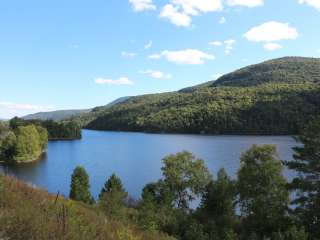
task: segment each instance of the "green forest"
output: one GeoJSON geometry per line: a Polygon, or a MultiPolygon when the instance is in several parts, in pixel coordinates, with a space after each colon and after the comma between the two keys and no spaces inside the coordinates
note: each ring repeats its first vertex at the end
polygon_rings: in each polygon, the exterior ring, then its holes
{"type": "Polygon", "coordinates": [[[39,159],[41,155],[45,152],[47,148],[48,140],[72,140],[81,138],[81,129],[77,123],[71,121],[65,122],[55,122],[51,120],[44,121],[38,120],[25,120],[18,118],[14,118],[7,122],[0,122],[0,161],[8,163],[17,163],[34,161],[39,159]]]}
{"type": "Polygon", "coordinates": [[[319,168],[320,154],[320,118],[314,118],[297,138],[297,145],[294,149],[294,161],[284,161],[278,157],[276,147],[272,145],[254,145],[240,156],[241,165],[235,178],[229,177],[224,169],[220,169],[216,176],[212,175],[203,161],[189,152],[182,152],[164,157],[162,161],[162,177],[157,182],[149,183],[143,189],[140,200],[131,199],[122,183],[120,178],[114,174],[107,178],[98,199],[94,200],[90,192],[90,179],[85,169],[79,165],[74,171],[71,177],[71,182],[69,200],[56,196],[51,196],[39,190],[33,189],[9,177],[0,177],[0,226],[2,226],[0,237],[6,239],[117,239],[122,240],[133,239],[142,240],[146,239],[209,240],[316,240],[320,239],[320,172],[319,168]],[[296,177],[289,182],[283,175],[284,166],[296,172],[296,177]],[[196,199],[201,201],[195,209],[192,205],[196,199]],[[18,202],[27,204],[27,208],[18,202]]]}
{"type": "Polygon", "coordinates": [[[214,82],[210,82],[175,92],[130,97],[124,101],[109,107],[98,107],[89,112],[73,119],[85,128],[99,130],[108,130],[176,133],[229,134],[298,134],[312,117],[320,113],[320,59],[291,57],[268,61],[263,63],[247,67],[226,75],[214,82]]]}
{"type": "Polygon", "coordinates": [[[39,159],[42,154],[46,150],[48,142],[48,133],[46,129],[41,126],[32,124],[26,125],[17,126],[14,128],[8,126],[0,122],[0,161],[3,161],[7,163],[14,163],[29,162],[34,161],[39,159]]]}
{"type": "Polygon", "coordinates": [[[18,126],[22,126],[31,124],[43,127],[44,128],[48,131],[48,136],[49,140],[68,140],[81,139],[82,135],[81,134],[81,129],[79,125],[75,122],[73,121],[64,121],[59,122],[51,120],[23,120],[25,119],[15,117],[15,118],[11,119],[9,123],[10,123],[10,127],[13,129],[17,128],[18,126]]]}

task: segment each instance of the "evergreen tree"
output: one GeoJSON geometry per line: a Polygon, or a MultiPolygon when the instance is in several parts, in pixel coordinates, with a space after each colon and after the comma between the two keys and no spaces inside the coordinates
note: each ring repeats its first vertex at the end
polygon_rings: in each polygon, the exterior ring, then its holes
{"type": "Polygon", "coordinates": [[[275,146],[271,145],[267,145],[261,146],[253,145],[248,151],[241,155],[241,167],[238,173],[238,181],[239,201],[243,222],[244,236],[248,236],[253,232],[257,233],[258,239],[270,237],[273,233],[286,230],[287,224],[286,212],[289,201],[289,193],[286,186],[286,181],[282,174],[282,162],[278,159],[275,146]]]}
{"type": "Polygon", "coordinates": [[[320,237],[320,117],[316,117],[305,129],[301,135],[297,139],[301,146],[295,147],[294,160],[286,163],[289,168],[298,172],[297,177],[293,179],[292,183],[290,185],[292,189],[296,191],[296,198],[293,203],[297,206],[294,212],[297,214],[298,218],[310,233],[312,237],[320,237]]]}
{"type": "Polygon", "coordinates": [[[235,183],[228,176],[224,169],[221,169],[218,173],[217,180],[209,183],[202,197],[201,203],[197,213],[199,219],[205,226],[205,228],[211,238],[224,240],[229,239],[233,235],[234,235],[233,231],[236,219],[235,214],[234,204],[236,195],[235,188],[235,183]]]}
{"type": "Polygon", "coordinates": [[[112,174],[112,175],[106,182],[99,196],[99,202],[103,209],[104,208],[107,213],[107,214],[114,215],[121,215],[123,208],[124,210],[125,204],[125,199],[126,201],[128,195],[124,188],[122,184],[121,179],[114,174],[112,174]]]}
{"type": "Polygon", "coordinates": [[[72,174],[70,196],[69,194],[70,199],[72,199],[76,201],[81,201],[85,203],[93,203],[93,199],[90,192],[89,176],[83,167],[77,166],[79,167],[76,167],[72,174]]]}
{"type": "Polygon", "coordinates": [[[104,186],[101,191],[99,197],[99,199],[101,199],[105,193],[113,191],[118,191],[125,192],[120,178],[114,174],[112,174],[110,178],[106,181],[104,186]]]}

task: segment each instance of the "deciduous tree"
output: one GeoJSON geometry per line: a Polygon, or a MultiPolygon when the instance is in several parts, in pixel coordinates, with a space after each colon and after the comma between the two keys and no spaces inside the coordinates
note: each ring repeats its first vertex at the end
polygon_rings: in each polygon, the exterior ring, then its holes
{"type": "Polygon", "coordinates": [[[270,237],[272,233],[286,230],[287,224],[286,212],[289,201],[289,193],[287,189],[287,184],[282,172],[283,167],[281,162],[277,155],[275,146],[271,145],[265,145],[261,146],[253,145],[249,150],[242,154],[241,159],[241,167],[238,173],[238,186],[241,215],[244,221],[244,225],[245,235],[248,236],[252,233],[255,232],[259,238],[270,237]]]}

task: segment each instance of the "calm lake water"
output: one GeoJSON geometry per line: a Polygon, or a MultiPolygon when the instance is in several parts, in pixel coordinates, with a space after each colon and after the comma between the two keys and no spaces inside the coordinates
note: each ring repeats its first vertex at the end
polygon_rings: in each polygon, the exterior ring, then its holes
{"type": "MultiPolygon", "coordinates": [[[[279,155],[283,160],[290,160],[292,157],[292,147],[297,144],[291,137],[281,136],[211,136],[189,135],[161,134],[128,133],[122,132],[109,132],[93,131],[83,130],[83,139],[78,141],[58,141],[49,143],[47,153],[43,160],[30,164],[16,166],[6,167],[6,171],[16,176],[20,179],[46,189],[53,194],[59,192],[68,197],[70,181],[70,177],[74,168],[79,165],[84,166],[90,176],[91,190],[96,198],[107,178],[113,173],[115,173],[120,176],[126,189],[132,197],[139,198],[143,186],[147,183],[158,180],[161,176],[161,168],[162,164],[161,160],[164,156],[186,150],[193,152],[196,156],[203,159],[214,176],[220,168],[224,167],[231,176],[235,176],[240,164],[240,154],[254,144],[276,144],[279,155]]],[[[293,174],[285,170],[285,175],[290,178],[293,174]]],[[[4,171],[4,166],[0,166],[0,171],[4,171]]]]}

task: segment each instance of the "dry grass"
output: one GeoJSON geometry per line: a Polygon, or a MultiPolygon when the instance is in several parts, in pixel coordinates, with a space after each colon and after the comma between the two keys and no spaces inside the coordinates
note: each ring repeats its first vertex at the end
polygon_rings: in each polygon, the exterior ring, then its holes
{"type": "Polygon", "coordinates": [[[143,231],[134,225],[120,221],[108,219],[105,215],[94,207],[89,206],[61,198],[56,199],[56,196],[50,195],[45,191],[31,187],[24,183],[19,181],[12,177],[0,176],[0,239],[29,240],[53,240],[57,239],[66,240],[92,240],[96,239],[115,240],[172,240],[172,238],[157,232],[149,232],[143,231]]]}

